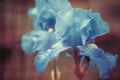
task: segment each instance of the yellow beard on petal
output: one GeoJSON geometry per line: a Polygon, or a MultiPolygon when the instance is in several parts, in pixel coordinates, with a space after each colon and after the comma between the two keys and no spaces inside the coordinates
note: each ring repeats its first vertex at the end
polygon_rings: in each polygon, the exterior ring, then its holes
{"type": "Polygon", "coordinates": [[[49,28],[48,31],[49,32],[54,32],[54,29],[53,28],[49,28]]]}
{"type": "Polygon", "coordinates": [[[99,47],[95,44],[88,44],[87,47],[90,48],[97,48],[99,47]]]}

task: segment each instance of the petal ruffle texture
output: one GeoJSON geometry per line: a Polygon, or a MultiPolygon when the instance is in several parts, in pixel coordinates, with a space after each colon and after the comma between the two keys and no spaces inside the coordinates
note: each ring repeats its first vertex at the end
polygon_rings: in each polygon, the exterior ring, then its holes
{"type": "Polygon", "coordinates": [[[67,12],[66,11],[62,12],[60,12],[58,16],[57,16],[55,28],[56,32],[56,35],[59,41],[63,42],[66,46],[70,46],[75,47],[81,45],[89,44],[90,43],[94,43],[94,38],[103,34],[107,33],[109,30],[107,23],[103,21],[97,13],[93,13],[93,12],[81,9],[77,9],[79,8],[75,9],[72,9],[67,12]],[[101,26],[100,24],[101,22],[101,26]],[[95,25],[97,26],[94,26],[95,25]]]}
{"type": "Polygon", "coordinates": [[[38,29],[37,30],[41,29],[47,31],[48,31],[49,28],[54,28],[56,21],[56,13],[51,9],[47,7],[46,6],[43,10],[42,9],[40,13],[39,13],[37,18],[34,23],[34,29],[38,29]]]}
{"type": "Polygon", "coordinates": [[[33,21],[34,29],[39,29],[48,30],[49,27],[54,27],[56,21],[56,17],[57,13],[58,12],[62,10],[65,11],[63,10],[67,10],[71,9],[71,5],[68,0],[62,0],[64,1],[56,0],[52,1],[54,0],[50,1],[52,0],[35,0],[35,7],[28,10],[28,14],[32,20],[33,21]]]}
{"type": "Polygon", "coordinates": [[[90,24],[92,28],[91,32],[90,30],[90,36],[93,38],[97,38],[95,37],[100,36],[109,32],[109,27],[108,23],[101,18],[100,13],[95,13],[90,10],[89,9],[88,16],[91,18],[93,18],[91,22],[90,23],[90,24]]]}
{"type": "Polygon", "coordinates": [[[31,32],[26,34],[22,36],[22,41],[21,46],[24,51],[28,54],[32,54],[33,52],[38,51],[44,52],[48,49],[51,48],[51,47],[56,41],[54,33],[50,33],[45,31],[39,31],[33,30],[35,31],[31,31],[31,32]]]}
{"type": "Polygon", "coordinates": [[[37,16],[38,12],[36,8],[30,8],[28,11],[28,15],[31,19],[33,23],[34,23],[34,22],[37,18],[37,16]]]}
{"type": "Polygon", "coordinates": [[[59,46],[56,47],[51,49],[48,49],[45,53],[41,54],[41,53],[36,56],[34,62],[36,69],[37,72],[39,73],[43,73],[45,70],[48,64],[48,62],[49,62],[54,59],[58,58],[59,54],[63,51],[67,50],[69,47],[59,46]]]}
{"type": "Polygon", "coordinates": [[[51,0],[53,1],[49,0],[46,0],[46,1],[48,4],[55,12],[64,11],[71,9],[72,7],[69,1],[70,0],[51,0]]]}
{"type": "Polygon", "coordinates": [[[28,16],[32,19],[34,28],[35,29],[39,30],[38,29],[48,30],[49,27],[53,27],[55,24],[55,16],[56,18],[55,14],[56,14],[54,10],[53,10],[51,6],[49,6],[49,4],[45,1],[47,0],[35,0],[35,7],[34,8],[30,8],[28,11],[28,16]]]}
{"type": "Polygon", "coordinates": [[[109,78],[110,77],[110,73],[112,69],[116,66],[116,61],[118,57],[117,55],[113,56],[112,54],[106,53],[101,49],[99,48],[91,48],[79,47],[81,54],[81,55],[86,56],[88,56],[91,60],[91,67],[94,68],[94,64],[93,64],[94,62],[97,66],[99,70],[100,77],[103,79],[109,78]]]}
{"type": "Polygon", "coordinates": [[[33,34],[26,33],[28,34],[24,34],[21,39],[21,47],[23,51],[27,54],[32,54],[34,52],[33,47],[34,44],[32,40],[31,39],[31,38],[33,34]]]}
{"type": "Polygon", "coordinates": [[[46,0],[35,0],[35,7],[34,8],[30,8],[28,11],[28,16],[32,19],[33,23],[36,19],[38,15],[44,7],[48,6],[47,5],[45,1],[46,0]]]}

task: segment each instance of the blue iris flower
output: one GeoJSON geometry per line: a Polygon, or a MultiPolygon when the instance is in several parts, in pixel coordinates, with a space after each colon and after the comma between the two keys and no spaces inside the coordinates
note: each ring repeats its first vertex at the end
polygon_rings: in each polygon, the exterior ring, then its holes
{"type": "Polygon", "coordinates": [[[40,73],[44,72],[49,62],[50,61],[57,58],[61,52],[69,49],[72,48],[76,50],[79,50],[82,56],[81,60],[81,64],[83,62],[85,58],[84,57],[86,56],[90,58],[91,59],[90,64],[91,64],[90,67],[94,69],[94,65],[95,63],[98,67],[100,73],[100,77],[104,79],[104,78],[108,78],[109,76],[110,71],[115,67],[115,64],[117,59],[117,55],[114,56],[108,53],[105,53],[102,49],[98,48],[88,48],[86,45],[95,43],[95,38],[109,32],[109,28],[108,23],[104,21],[101,17],[99,13],[96,13],[91,10],[86,10],[79,8],[72,8],[71,5],[68,0],[35,0],[35,7],[28,10],[28,14],[31,19],[32,19],[33,25],[33,29],[31,32],[27,33],[22,36],[22,41],[21,46],[24,51],[28,54],[31,54],[37,51],[38,53],[39,54],[35,57],[34,64],[35,66],[37,71],[40,73]],[[49,32],[50,27],[51,28],[55,31],[53,32],[49,32]]]}

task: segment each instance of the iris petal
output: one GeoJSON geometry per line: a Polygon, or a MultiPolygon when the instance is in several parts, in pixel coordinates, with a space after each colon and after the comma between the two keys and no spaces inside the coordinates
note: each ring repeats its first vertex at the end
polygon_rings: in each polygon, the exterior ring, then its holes
{"type": "Polygon", "coordinates": [[[92,18],[93,18],[91,22],[90,22],[92,29],[90,32],[90,34],[92,38],[97,38],[95,37],[100,36],[109,32],[109,26],[107,22],[102,19],[99,13],[95,13],[91,11],[89,11],[88,14],[89,17],[92,18]]]}
{"type": "Polygon", "coordinates": [[[32,19],[34,28],[35,29],[39,30],[37,29],[42,30],[40,29],[44,30],[48,30],[49,26],[51,27],[52,25],[52,28],[55,24],[55,14],[51,6],[48,6],[48,3],[44,0],[35,0],[35,7],[34,8],[30,8],[28,11],[28,16],[32,19]]]}
{"type": "Polygon", "coordinates": [[[35,67],[37,72],[39,73],[43,73],[45,70],[48,64],[49,60],[48,59],[50,55],[51,49],[49,50],[46,51],[48,52],[41,54],[39,54],[35,57],[34,62],[35,67]]]}
{"type": "Polygon", "coordinates": [[[36,9],[40,11],[47,5],[45,0],[35,0],[35,7],[38,8],[36,9]]]}
{"type": "Polygon", "coordinates": [[[102,35],[108,32],[109,32],[109,28],[107,23],[103,20],[102,20],[101,16],[97,13],[93,13],[93,12],[87,10],[81,9],[76,8],[75,10],[74,8],[70,10],[66,12],[67,11],[64,11],[58,14],[60,15],[57,16],[55,28],[56,32],[56,34],[58,37],[58,39],[66,45],[69,46],[73,46],[73,47],[81,45],[84,45],[90,43],[94,43],[94,39],[98,36],[102,35]],[[65,14],[62,14],[63,13],[65,14]]]}
{"type": "Polygon", "coordinates": [[[36,20],[38,12],[36,8],[30,8],[28,11],[28,15],[32,20],[34,24],[35,19],[36,20]]]}
{"type": "Polygon", "coordinates": [[[34,24],[34,29],[39,30],[40,29],[48,31],[49,28],[53,28],[53,30],[55,25],[56,19],[56,14],[51,8],[47,7],[45,7],[45,8],[41,10],[41,11],[38,15],[38,16],[35,21],[34,24]]]}
{"type": "Polygon", "coordinates": [[[21,47],[23,50],[23,52],[24,50],[26,54],[31,54],[35,51],[33,51],[33,46],[34,44],[32,40],[31,39],[32,34],[26,34],[22,36],[21,40],[22,42],[21,43],[21,47]]]}
{"type": "Polygon", "coordinates": [[[109,78],[110,73],[112,69],[116,66],[115,63],[116,65],[116,61],[118,57],[117,55],[113,56],[112,54],[106,53],[101,49],[99,48],[91,48],[79,47],[81,54],[81,55],[86,56],[88,56],[91,60],[93,64],[94,62],[97,66],[99,70],[100,77],[104,79],[107,78],[109,78]]]}
{"type": "Polygon", "coordinates": [[[31,54],[36,51],[39,51],[44,52],[52,46],[55,42],[56,41],[54,33],[50,33],[45,31],[38,31],[35,30],[31,31],[31,32],[24,35],[23,34],[22,41],[22,45],[21,43],[22,48],[26,53],[31,54]]]}
{"type": "Polygon", "coordinates": [[[70,3],[69,0],[51,0],[53,1],[49,0],[46,0],[46,1],[49,5],[50,6],[51,6],[54,11],[58,12],[59,11],[63,11],[68,10],[72,8],[70,3]]]}
{"type": "Polygon", "coordinates": [[[39,73],[43,73],[45,70],[48,64],[48,62],[54,59],[58,58],[59,54],[63,51],[67,50],[69,48],[67,47],[60,46],[50,49],[48,49],[45,53],[41,54],[39,54],[35,57],[34,64],[36,68],[36,71],[39,73]]]}
{"type": "Polygon", "coordinates": [[[56,33],[56,37],[57,36],[59,37],[57,38],[67,46],[71,46],[74,47],[76,46],[85,44],[86,40],[89,40],[87,39],[89,35],[89,30],[91,30],[90,26],[89,25],[89,24],[91,20],[92,19],[89,19],[87,15],[87,11],[86,10],[78,9],[72,9],[70,10],[64,14],[62,14],[60,13],[56,20],[56,26],[55,24],[56,28],[55,26],[56,33]]]}
{"type": "Polygon", "coordinates": [[[47,5],[45,1],[46,0],[35,0],[35,7],[34,8],[30,8],[28,11],[28,16],[32,19],[33,23],[36,19],[38,15],[44,7],[48,6],[47,5]]]}

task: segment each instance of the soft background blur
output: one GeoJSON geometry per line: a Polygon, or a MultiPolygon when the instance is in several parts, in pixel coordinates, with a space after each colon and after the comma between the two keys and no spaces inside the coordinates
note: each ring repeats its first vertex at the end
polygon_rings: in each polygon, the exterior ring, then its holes
{"type": "MultiPolygon", "coordinates": [[[[52,68],[53,62],[50,62],[48,68],[47,66],[47,70],[42,74],[41,75],[36,72],[33,63],[35,54],[34,54],[31,56],[24,54],[20,47],[20,43],[21,35],[22,35],[27,32],[29,32],[32,28],[32,24],[30,19],[27,15],[27,11],[29,8],[34,6],[34,0],[0,0],[0,80],[51,80],[50,73],[50,72],[52,68]]],[[[114,69],[113,69],[110,80],[120,80],[120,1],[118,0],[70,0],[73,6],[75,7],[79,7],[87,9],[92,8],[93,10],[101,13],[102,18],[108,22],[110,26],[110,33],[103,36],[99,37],[96,39],[96,43],[99,47],[103,48],[106,52],[111,52],[109,53],[116,54],[116,52],[119,56],[117,63],[117,67],[114,69]]],[[[58,60],[58,64],[60,68],[61,74],[61,79],[59,80],[67,80],[65,79],[72,80],[76,80],[76,78],[73,73],[72,71],[73,63],[72,59],[64,57],[64,54],[61,54],[60,58],[58,60]]],[[[87,80],[100,80],[98,77],[98,71],[96,68],[95,71],[89,71],[89,73],[86,79],[87,80]]]]}

